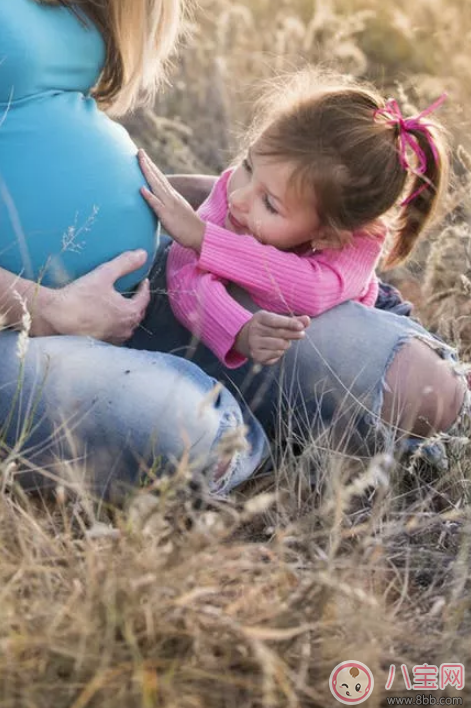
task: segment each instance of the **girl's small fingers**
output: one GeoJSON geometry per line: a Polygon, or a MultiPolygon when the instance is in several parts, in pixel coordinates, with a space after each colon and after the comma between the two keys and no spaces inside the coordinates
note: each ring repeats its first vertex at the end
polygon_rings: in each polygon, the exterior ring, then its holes
{"type": "Polygon", "coordinates": [[[273,352],[283,352],[287,350],[291,345],[290,341],[286,339],[273,338],[269,337],[264,337],[262,341],[261,340],[259,346],[257,349],[261,352],[267,352],[273,354],[273,352]]]}
{"type": "Polygon", "coordinates": [[[268,351],[260,350],[255,360],[265,365],[270,365],[275,363],[281,359],[285,353],[284,351],[268,351]]]}
{"type": "Polygon", "coordinates": [[[156,208],[160,208],[164,205],[159,198],[151,191],[147,187],[143,186],[141,189],[141,194],[150,204],[156,208]]]}
{"type": "Polygon", "coordinates": [[[267,327],[260,331],[260,335],[266,338],[281,340],[286,340],[290,341],[303,339],[305,336],[305,330],[284,329],[272,328],[267,327]]]}
{"type": "Polygon", "coordinates": [[[288,316],[267,312],[262,312],[260,315],[260,323],[268,327],[275,329],[284,329],[294,331],[300,331],[304,330],[304,325],[295,317],[288,316]]]}
{"type": "Polygon", "coordinates": [[[291,317],[288,315],[278,315],[273,312],[266,312],[261,315],[260,319],[260,323],[273,329],[282,330],[289,330],[293,332],[303,332],[306,326],[296,317],[291,317]]]}
{"type": "Polygon", "coordinates": [[[142,170],[146,175],[152,175],[154,171],[153,169],[153,165],[149,159],[145,154],[140,154],[139,157],[139,163],[142,170]]]}
{"type": "Polygon", "coordinates": [[[168,189],[168,181],[163,172],[152,162],[148,159],[148,163],[150,171],[155,182],[163,189],[168,189]]]}
{"type": "Polygon", "coordinates": [[[276,364],[280,359],[282,356],[282,354],[279,355],[274,358],[270,359],[264,363],[264,365],[268,366],[276,364]]]}
{"type": "Polygon", "coordinates": [[[162,185],[163,181],[163,175],[154,163],[145,155],[140,161],[141,168],[150,183],[157,185],[162,185]]]}
{"type": "Polygon", "coordinates": [[[301,316],[298,316],[297,318],[300,323],[306,328],[309,327],[310,323],[311,323],[311,319],[309,316],[305,315],[301,316]]]}

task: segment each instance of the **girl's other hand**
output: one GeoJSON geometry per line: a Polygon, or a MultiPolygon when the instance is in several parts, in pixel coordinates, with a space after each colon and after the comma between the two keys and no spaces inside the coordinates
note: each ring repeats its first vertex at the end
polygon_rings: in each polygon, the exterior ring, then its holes
{"type": "Polygon", "coordinates": [[[147,259],[147,253],[141,250],[124,253],[100,266],[91,272],[62,288],[52,292],[47,306],[41,309],[42,330],[32,334],[60,334],[88,336],[114,344],[121,344],[130,338],[144,316],[150,299],[149,281],[144,279],[132,297],[124,297],[114,287],[114,283],[120,278],[142,267],[147,259]]]}
{"type": "Polygon", "coordinates": [[[274,364],[282,357],[293,341],[301,339],[305,336],[305,331],[310,323],[310,318],[306,316],[291,316],[281,315],[262,310],[258,310],[253,316],[241,329],[236,339],[235,348],[239,353],[257,363],[268,365],[274,364]]]}
{"type": "Polygon", "coordinates": [[[200,252],[206,226],[187,201],[175,190],[165,176],[151,160],[143,150],[139,150],[138,157],[141,169],[152,191],[145,187],[141,187],[141,194],[159,218],[164,228],[173,239],[183,246],[200,252]]]}

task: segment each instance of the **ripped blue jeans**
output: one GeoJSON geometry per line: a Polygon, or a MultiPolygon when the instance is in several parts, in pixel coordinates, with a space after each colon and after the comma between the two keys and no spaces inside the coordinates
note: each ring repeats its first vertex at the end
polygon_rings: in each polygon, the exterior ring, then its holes
{"type": "MultiPolygon", "coordinates": [[[[257,417],[270,439],[281,438],[295,441],[318,440],[321,444],[352,454],[368,457],[380,450],[393,452],[398,442],[398,431],[381,421],[385,375],[396,353],[410,338],[420,338],[445,359],[456,362],[455,351],[435,337],[411,318],[375,308],[367,308],[355,302],[347,302],[313,319],[304,339],[292,345],[281,360],[274,366],[258,367],[248,363],[237,369],[227,370],[204,345],[195,341],[184,327],[175,319],[166,294],[166,260],[170,241],[164,236],[151,275],[152,301],[145,319],[129,343],[135,349],[157,349],[190,359],[209,375],[223,382],[257,417]]],[[[248,309],[257,309],[243,292],[232,288],[232,294],[248,309]]],[[[410,450],[422,443],[419,439],[402,437],[401,446],[410,450]]],[[[399,306],[404,310],[408,303],[399,306]]]]}
{"type": "Polygon", "coordinates": [[[86,487],[99,497],[120,501],[129,490],[148,481],[152,475],[175,470],[181,460],[192,473],[206,475],[212,491],[234,486],[252,475],[268,455],[268,444],[261,426],[245,407],[240,405],[230,392],[204,373],[193,363],[165,353],[137,351],[104,343],[90,338],[70,336],[30,338],[25,356],[18,357],[19,333],[7,330],[0,333],[0,386],[0,439],[4,456],[19,462],[15,478],[26,490],[43,490],[61,483],[77,491],[86,487]]]}

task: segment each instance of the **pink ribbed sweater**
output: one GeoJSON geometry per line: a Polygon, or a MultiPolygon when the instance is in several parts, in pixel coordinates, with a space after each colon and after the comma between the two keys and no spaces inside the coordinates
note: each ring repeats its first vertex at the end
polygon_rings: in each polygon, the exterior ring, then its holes
{"type": "Polygon", "coordinates": [[[368,306],[374,306],[378,292],[378,283],[374,272],[386,234],[373,236],[355,232],[353,244],[341,250],[326,249],[321,251],[285,252],[259,242],[253,236],[236,234],[224,228],[228,206],[226,186],[232,170],[226,170],[217,181],[211,193],[197,212],[207,224],[200,254],[175,242],[171,246],[167,264],[167,285],[172,309],[178,320],[207,345],[228,368],[236,368],[247,360],[233,349],[235,339],[243,325],[253,316],[229,295],[225,286],[231,281],[244,288],[260,308],[282,314],[304,314],[315,316],[347,300],[354,300],[368,306]]]}

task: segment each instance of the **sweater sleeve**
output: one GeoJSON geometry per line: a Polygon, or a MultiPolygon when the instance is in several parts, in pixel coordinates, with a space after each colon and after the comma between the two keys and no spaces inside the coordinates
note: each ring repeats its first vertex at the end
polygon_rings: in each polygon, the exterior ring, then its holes
{"type": "Polygon", "coordinates": [[[191,250],[174,243],[171,247],[167,267],[167,283],[171,307],[178,320],[207,346],[228,369],[237,368],[248,360],[234,349],[235,340],[240,330],[252,318],[252,313],[246,310],[230,296],[220,278],[211,273],[202,271],[198,266],[197,255],[191,250]]]}
{"type": "Polygon", "coordinates": [[[248,291],[260,307],[282,314],[304,314],[315,316],[349,299],[361,299],[374,275],[374,270],[381,251],[383,239],[360,233],[355,235],[352,244],[340,250],[327,249],[307,255],[301,255],[291,252],[282,251],[258,241],[253,236],[237,234],[208,222],[199,259],[199,266],[219,277],[236,283],[248,291]]]}

